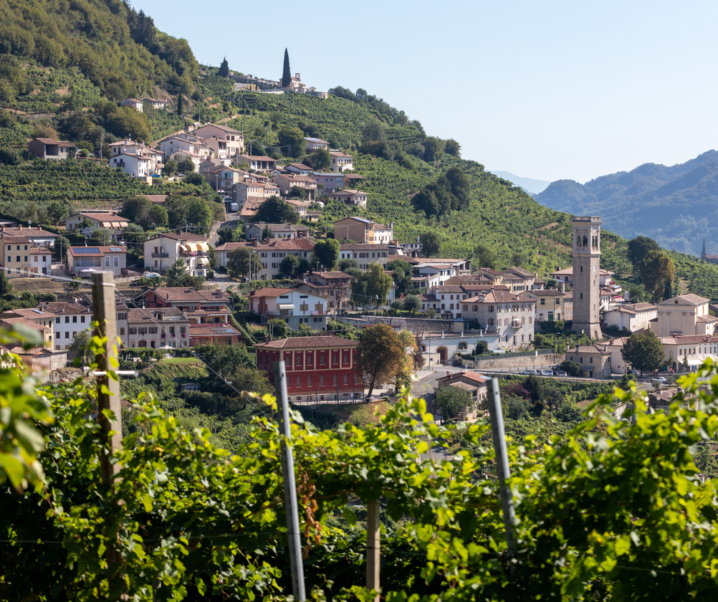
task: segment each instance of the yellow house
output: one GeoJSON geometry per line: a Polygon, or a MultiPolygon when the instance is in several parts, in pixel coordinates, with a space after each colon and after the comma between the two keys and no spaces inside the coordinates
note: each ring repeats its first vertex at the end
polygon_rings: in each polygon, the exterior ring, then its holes
{"type": "Polygon", "coordinates": [[[2,265],[8,278],[28,277],[31,271],[32,248],[32,244],[30,240],[23,236],[8,236],[0,239],[0,249],[2,265]]]}

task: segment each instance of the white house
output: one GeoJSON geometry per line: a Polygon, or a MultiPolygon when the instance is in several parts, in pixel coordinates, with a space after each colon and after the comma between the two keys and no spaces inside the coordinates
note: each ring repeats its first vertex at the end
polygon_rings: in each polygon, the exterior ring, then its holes
{"type": "Polygon", "coordinates": [[[144,103],[151,105],[155,109],[159,110],[166,109],[168,102],[165,100],[147,97],[142,99],[144,103]]]}
{"type": "Polygon", "coordinates": [[[109,164],[112,167],[122,169],[128,174],[133,177],[146,178],[153,175],[151,167],[151,159],[147,156],[130,153],[126,153],[111,158],[109,164]]]}
{"type": "Polygon", "coordinates": [[[345,204],[358,206],[366,208],[368,197],[367,193],[355,190],[348,189],[332,192],[329,196],[330,199],[341,201],[345,204]]]}
{"type": "Polygon", "coordinates": [[[208,237],[186,232],[177,234],[173,233],[165,233],[156,235],[144,242],[144,253],[145,269],[150,271],[163,273],[179,259],[184,260],[188,274],[195,276],[206,276],[209,269],[209,247],[206,241],[208,237]]]}
{"type": "Polygon", "coordinates": [[[129,219],[119,216],[115,210],[99,210],[85,209],[74,215],[64,219],[60,223],[69,231],[79,231],[85,236],[91,236],[94,231],[99,228],[108,230],[112,233],[113,239],[117,241],[122,239],[123,232],[129,223],[129,219]],[[88,225],[83,227],[83,223],[88,225]]]}
{"type": "Polygon", "coordinates": [[[194,163],[195,158],[200,158],[198,165],[213,156],[212,149],[204,143],[199,137],[183,134],[179,134],[160,141],[159,145],[159,149],[164,156],[166,161],[171,159],[178,160],[186,157],[191,158],[194,163]]]}
{"type": "Polygon", "coordinates": [[[333,171],[342,172],[353,169],[353,156],[340,151],[333,151],[330,151],[331,162],[330,166],[333,171]]]}
{"type": "Polygon", "coordinates": [[[133,98],[128,98],[120,102],[120,106],[129,107],[139,112],[143,112],[143,102],[133,98]]]}
{"type": "Polygon", "coordinates": [[[43,302],[38,305],[38,309],[54,314],[54,332],[55,350],[67,350],[79,332],[91,331],[92,313],[92,308],[88,305],[75,303],[57,302],[43,302]]]}
{"type": "Polygon", "coordinates": [[[285,166],[285,170],[294,174],[306,176],[311,175],[312,171],[312,168],[306,165],[297,163],[291,163],[285,166]]]}
{"type": "Polygon", "coordinates": [[[308,137],[304,137],[306,143],[305,147],[306,153],[310,153],[320,149],[328,150],[329,146],[329,142],[323,140],[318,138],[308,137]]]}
{"type": "Polygon", "coordinates": [[[82,247],[70,247],[67,252],[67,263],[68,273],[72,275],[88,277],[94,272],[101,271],[111,271],[116,278],[122,275],[122,270],[126,268],[126,258],[127,248],[120,246],[84,246],[82,247]]]}
{"type": "Polygon", "coordinates": [[[387,245],[362,243],[358,244],[349,243],[340,245],[340,259],[356,259],[359,264],[359,268],[364,270],[368,269],[371,263],[378,263],[384,266],[392,259],[389,259],[390,253],[387,245]]]}
{"type": "MultiPolygon", "coordinates": [[[[570,285],[573,285],[573,267],[568,268],[551,272],[551,276],[559,282],[564,282],[570,285]]],[[[615,273],[601,268],[599,271],[599,287],[605,287],[613,283],[611,278],[615,273]]]]}
{"type": "Polygon", "coordinates": [[[658,317],[658,308],[650,303],[636,303],[634,304],[625,304],[616,306],[605,314],[605,324],[608,326],[615,326],[620,329],[624,329],[633,332],[640,330],[646,330],[650,329],[650,322],[658,317]]]}
{"type": "Polygon", "coordinates": [[[252,292],[248,298],[249,302],[249,311],[258,313],[264,321],[276,318],[282,319],[294,330],[298,329],[300,324],[305,324],[316,330],[325,329],[327,318],[327,299],[309,292],[295,289],[273,288],[265,288],[252,292]]]}

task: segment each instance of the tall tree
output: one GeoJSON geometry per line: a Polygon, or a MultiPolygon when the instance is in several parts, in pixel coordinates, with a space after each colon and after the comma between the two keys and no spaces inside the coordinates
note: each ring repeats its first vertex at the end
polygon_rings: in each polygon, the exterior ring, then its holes
{"type": "Polygon", "coordinates": [[[331,157],[328,150],[324,149],[318,149],[312,153],[311,157],[313,164],[313,168],[316,170],[320,170],[325,169],[329,167],[331,163],[331,157]]]}
{"type": "Polygon", "coordinates": [[[177,107],[176,112],[178,116],[182,116],[183,112],[183,97],[181,93],[178,96],[177,107]]]}
{"type": "Polygon", "coordinates": [[[281,83],[282,87],[288,87],[291,82],[291,74],[289,58],[288,51],[285,47],[284,61],[283,66],[283,73],[281,83]]]}
{"type": "Polygon", "coordinates": [[[261,269],[261,262],[257,252],[252,252],[248,247],[239,247],[229,253],[227,263],[227,269],[231,277],[244,276],[249,276],[251,267],[251,273],[256,275],[261,269]]]}
{"type": "Polygon", "coordinates": [[[392,278],[397,287],[397,293],[405,293],[412,287],[411,278],[413,275],[413,266],[403,259],[395,259],[387,264],[386,269],[392,272],[392,278]]]}
{"type": "Polygon", "coordinates": [[[675,275],[675,267],[672,260],[665,251],[659,250],[660,251],[653,250],[646,255],[639,267],[639,273],[641,280],[647,291],[651,292],[655,302],[665,291],[666,284],[673,282],[675,275]]]}
{"type": "Polygon", "coordinates": [[[641,332],[637,333],[633,333],[628,339],[621,351],[622,358],[635,369],[639,370],[642,376],[644,371],[651,371],[656,370],[663,365],[665,358],[664,350],[660,341],[653,332],[641,332]]]}
{"type": "Polygon", "coordinates": [[[227,77],[229,74],[229,69],[228,62],[225,56],[220,66],[218,71],[218,75],[221,77],[227,77]]]}
{"type": "Polygon", "coordinates": [[[634,268],[638,268],[650,251],[659,251],[660,247],[657,242],[650,238],[643,236],[638,236],[628,242],[628,250],[627,254],[629,261],[633,264],[634,268]]]}
{"type": "Polygon", "coordinates": [[[373,306],[385,305],[387,301],[387,297],[392,285],[392,280],[391,276],[385,273],[381,264],[376,263],[372,263],[367,271],[363,273],[351,282],[352,300],[355,303],[370,307],[373,306]]]}
{"type": "Polygon", "coordinates": [[[440,252],[441,242],[439,236],[434,232],[427,232],[422,234],[420,239],[422,244],[422,253],[424,257],[436,256],[440,252]]]}
{"type": "Polygon", "coordinates": [[[178,258],[173,265],[168,268],[165,274],[167,285],[169,287],[178,287],[183,285],[188,275],[184,259],[178,258]]]}
{"type": "Polygon", "coordinates": [[[312,267],[316,266],[316,262],[320,262],[321,266],[328,270],[333,270],[337,263],[340,253],[340,244],[338,240],[332,239],[327,239],[325,240],[321,240],[316,243],[313,250],[313,254],[311,262],[312,267]]]}
{"type": "Polygon", "coordinates": [[[433,406],[442,416],[444,420],[456,418],[463,412],[469,411],[474,404],[471,394],[467,390],[452,386],[442,386],[437,391],[433,406]]]}
{"type": "Polygon", "coordinates": [[[252,222],[262,222],[276,224],[286,224],[284,223],[295,224],[300,220],[299,214],[293,206],[278,197],[271,197],[261,204],[251,219],[252,222]]]}
{"type": "Polygon", "coordinates": [[[359,365],[364,373],[369,386],[368,398],[370,398],[375,387],[380,386],[390,381],[398,372],[401,368],[405,353],[403,344],[394,329],[385,324],[379,324],[363,331],[359,347],[359,365]]]}

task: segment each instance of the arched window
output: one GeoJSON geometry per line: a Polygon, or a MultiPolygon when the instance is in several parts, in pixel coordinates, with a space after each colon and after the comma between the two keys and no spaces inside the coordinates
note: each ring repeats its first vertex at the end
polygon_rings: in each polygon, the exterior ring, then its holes
{"type": "Polygon", "coordinates": [[[458,349],[461,350],[466,350],[468,347],[466,342],[460,342],[458,346],[458,349]]]}
{"type": "Polygon", "coordinates": [[[583,240],[583,247],[586,248],[588,247],[588,237],[584,235],[583,240]]]}

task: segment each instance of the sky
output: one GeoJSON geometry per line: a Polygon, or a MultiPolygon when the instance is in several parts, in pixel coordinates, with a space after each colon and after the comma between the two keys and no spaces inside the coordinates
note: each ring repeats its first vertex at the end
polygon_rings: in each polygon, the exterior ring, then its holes
{"type": "Polygon", "coordinates": [[[292,72],[299,72],[303,82],[322,91],[338,85],[354,90],[361,87],[421,122],[428,135],[459,140],[464,158],[475,160],[491,169],[542,180],[572,179],[583,182],[602,175],[629,170],[648,162],[674,165],[717,147],[718,39],[714,32],[718,16],[718,1],[667,2],[662,0],[584,2],[552,0],[431,2],[418,0],[343,2],[315,0],[308,5],[279,0],[270,3],[217,0],[206,6],[189,0],[133,0],[132,5],[153,17],[159,30],[188,40],[199,62],[217,66],[226,55],[231,69],[272,79],[280,79],[284,50],[288,47],[292,72]]]}

